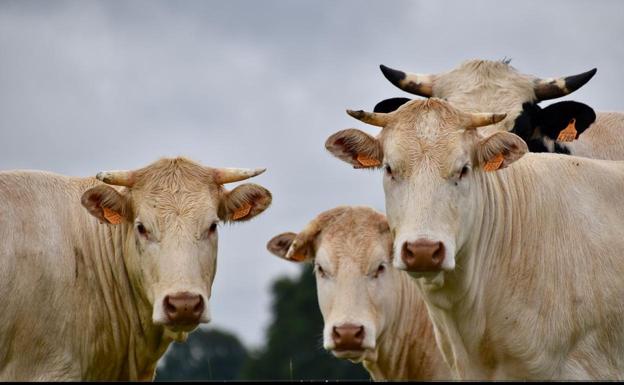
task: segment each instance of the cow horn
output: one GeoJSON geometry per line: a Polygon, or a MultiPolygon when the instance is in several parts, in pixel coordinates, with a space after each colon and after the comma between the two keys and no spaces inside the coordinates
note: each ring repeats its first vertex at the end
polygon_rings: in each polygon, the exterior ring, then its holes
{"type": "Polygon", "coordinates": [[[353,111],[355,110],[347,110],[346,112],[351,116],[365,123],[380,127],[385,127],[388,122],[390,117],[388,113],[383,113],[369,112],[361,110],[353,111]]]}
{"type": "Polygon", "coordinates": [[[584,85],[594,76],[598,69],[594,68],[592,70],[576,75],[565,77],[545,79],[536,79],[534,85],[535,95],[539,101],[557,98],[572,93],[584,85]]]}
{"type": "Polygon", "coordinates": [[[470,113],[469,116],[469,121],[467,124],[467,129],[474,129],[478,127],[485,126],[497,123],[506,118],[506,114],[485,113],[470,113]]]}
{"type": "Polygon", "coordinates": [[[219,168],[214,170],[214,182],[218,184],[223,184],[235,182],[244,180],[258,175],[266,171],[266,168],[258,169],[229,168],[219,168]]]}
{"type": "Polygon", "coordinates": [[[117,170],[113,171],[109,171],[99,172],[96,176],[97,179],[107,184],[128,187],[132,187],[135,182],[134,177],[134,172],[126,170],[117,170]]]}
{"type": "Polygon", "coordinates": [[[433,83],[435,75],[427,74],[408,73],[390,68],[380,64],[380,68],[384,76],[393,84],[397,87],[407,92],[425,97],[431,97],[433,94],[433,83]]]}

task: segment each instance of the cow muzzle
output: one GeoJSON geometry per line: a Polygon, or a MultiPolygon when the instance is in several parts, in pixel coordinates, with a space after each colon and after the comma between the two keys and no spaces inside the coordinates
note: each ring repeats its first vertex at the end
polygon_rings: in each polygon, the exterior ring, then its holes
{"type": "Polygon", "coordinates": [[[365,331],[364,326],[352,324],[345,324],[333,327],[331,336],[333,344],[332,352],[336,357],[356,360],[364,355],[365,351],[363,344],[365,337],[365,331]]]}
{"type": "Polygon", "coordinates": [[[433,241],[426,239],[421,239],[411,242],[404,242],[401,251],[401,259],[405,266],[405,270],[409,272],[436,272],[442,270],[442,266],[445,256],[445,248],[443,243],[439,241],[433,241]]]}
{"type": "Polygon", "coordinates": [[[170,327],[184,329],[191,329],[196,327],[202,320],[202,316],[205,310],[205,304],[202,295],[187,292],[181,292],[165,296],[162,304],[166,320],[165,325],[170,327]]]}

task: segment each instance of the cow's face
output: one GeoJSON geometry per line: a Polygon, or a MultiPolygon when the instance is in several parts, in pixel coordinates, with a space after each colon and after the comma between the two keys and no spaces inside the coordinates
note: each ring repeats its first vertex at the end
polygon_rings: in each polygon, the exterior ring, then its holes
{"type": "Polygon", "coordinates": [[[97,218],[110,225],[123,226],[125,264],[135,290],[141,299],[152,305],[152,320],[154,324],[163,325],[175,332],[192,330],[200,323],[210,322],[209,303],[216,268],[218,225],[222,222],[247,220],[263,211],[271,202],[270,192],[258,185],[243,184],[230,191],[224,189],[221,183],[245,179],[258,173],[206,168],[184,159],[164,159],[142,169],[129,172],[109,172],[97,174],[99,179],[107,183],[127,186],[119,190],[103,183],[85,192],[82,199],[83,205],[97,218]]]}
{"type": "Polygon", "coordinates": [[[371,209],[362,207],[340,207],[322,213],[299,234],[285,233],[274,237],[267,245],[268,249],[277,256],[296,262],[309,262],[314,263],[319,306],[324,319],[323,346],[337,357],[359,362],[363,360],[374,361],[377,357],[378,340],[393,320],[391,315],[396,313],[394,296],[399,288],[395,287],[401,283],[397,276],[400,272],[392,268],[391,255],[392,242],[388,226],[384,216],[371,209]]]}
{"type": "MultiPolygon", "coordinates": [[[[471,60],[463,63],[458,67],[448,72],[436,74],[424,74],[408,73],[381,66],[383,74],[396,86],[408,92],[427,97],[442,98],[461,110],[474,112],[507,111],[507,118],[487,129],[490,133],[495,129],[514,132],[527,142],[531,152],[554,152],[569,153],[567,146],[558,140],[572,141],[574,136],[560,137],[560,133],[572,123],[577,133],[576,138],[594,122],[596,117],[592,108],[581,103],[569,101],[555,103],[544,109],[540,108],[537,103],[543,100],[556,98],[569,94],[586,84],[596,73],[595,69],[576,75],[558,78],[544,79],[520,73],[505,61],[471,60]]],[[[392,103],[378,104],[380,112],[389,112],[388,107],[397,108],[397,99],[392,103]]]]}
{"type": "Polygon", "coordinates": [[[455,269],[455,256],[470,235],[470,224],[474,222],[475,205],[481,198],[475,186],[486,169],[500,170],[521,157],[527,151],[525,142],[514,134],[500,131],[483,138],[475,128],[502,120],[504,115],[463,113],[444,101],[432,98],[426,101],[412,101],[391,114],[375,114],[360,112],[352,113],[368,123],[378,123],[384,127],[378,139],[356,130],[346,130],[333,135],[325,145],[334,155],[359,167],[363,167],[363,163],[384,169],[384,187],[388,220],[394,237],[394,266],[412,272],[436,272],[455,269]]]}

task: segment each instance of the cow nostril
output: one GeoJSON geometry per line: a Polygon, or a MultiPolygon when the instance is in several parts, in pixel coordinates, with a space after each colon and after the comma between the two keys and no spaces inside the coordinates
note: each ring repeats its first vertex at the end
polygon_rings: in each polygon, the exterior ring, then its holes
{"type": "Polygon", "coordinates": [[[203,298],[200,295],[196,305],[193,308],[193,312],[196,313],[202,313],[204,308],[203,298]]]}
{"type": "Polygon", "coordinates": [[[361,326],[355,335],[356,338],[360,340],[363,340],[364,336],[364,328],[361,326]]]}
{"type": "Polygon", "coordinates": [[[432,260],[434,263],[438,263],[439,262],[443,259],[444,255],[444,245],[441,243],[443,242],[438,242],[437,248],[434,252],[432,256],[432,260]]]}
{"type": "Polygon", "coordinates": [[[165,308],[165,312],[169,314],[173,314],[176,313],[177,309],[176,308],[170,301],[170,300],[169,296],[166,296],[164,302],[165,308]]]}
{"type": "Polygon", "coordinates": [[[335,327],[333,327],[332,332],[332,337],[334,341],[336,341],[340,338],[340,334],[337,332],[337,328],[335,327]]]}

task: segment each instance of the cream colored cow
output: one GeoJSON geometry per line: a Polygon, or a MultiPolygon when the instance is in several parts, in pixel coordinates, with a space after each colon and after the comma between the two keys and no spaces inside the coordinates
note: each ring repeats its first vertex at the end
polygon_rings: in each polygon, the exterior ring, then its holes
{"type": "Polygon", "coordinates": [[[323,334],[323,346],[337,357],[363,363],[374,380],[451,379],[450,369],[444,362],[436,346],[432,326],[416,284],[408,275],[393,268],[391,260],[392,242],[387,222],[383,215],[367,207],[342,206],[321,213],[299,233],[283,233],[270,240],[267,247],[272,253],[289,261],[314,263],[319,304],[325,323],[323,334]]]}
{"type": "MultiPolygon", "coordinates": [[[[576,75],[566,77],[543,79],[520,73],[505,61],[469,60],[449,72],[437,74],[428,74],[406,73],[382,65],[381,70],[388,80],[404,91],[427,97],[435,97],[443,99],[465,112],[507,112],[507,118],[486,129],[504,130],[515,133],[526,141],[531,152],[555,152],[599,159],[624,160],[624,113],[616,112],[602,112],[594,113],[591,108],[581,103],[566,101],[552,104],[542,109],[537,103],[569,94],[586,84],[596,73],[595,69],[576,75]],[[578,139],[572,142],[558,141],[559,135],[570,123],[573,119],[578,139]]],[[[407,99],[392,103],[394,107],[407,99]]]]}
{"type": "Polygon", "coordinates": [[[351,112],[354,117],[383,128],[376,138],[355,129],[342,131],[331,136],[325,144],[333,154],[357,167],[383,168],[387,215],[394,241],[394,265],[417,277],[436,331],[436,340],[446,360],[462,379],[624,379],[624,253],[624,163],[555,154],[528,154],[525,142],[513,133],[499,131],[484,137],[476,128],[501,121],[505,115],[464,113],[441,99],[412,100],[391,114],[351,112]]]}
{"type": "Polygon", "coordinates": [[[221,185],[255,176],[265,170],[216,169],[204,167],[182,158],[160,160],[146,167],[133,171],[102,172],[95,178],[76,178],[38,171],[12,171],[0,173],[0,292],[2,311],[0,315],[0,380],[126,380],[152,379],[157,362],[172,340],[183,341],[191,330],[210,320],[208,304],[216,268],[218,223],[247,220],[265,210],[271,202],[271,193],[259,185],[243,184],[228,192],[221,185]]]}

